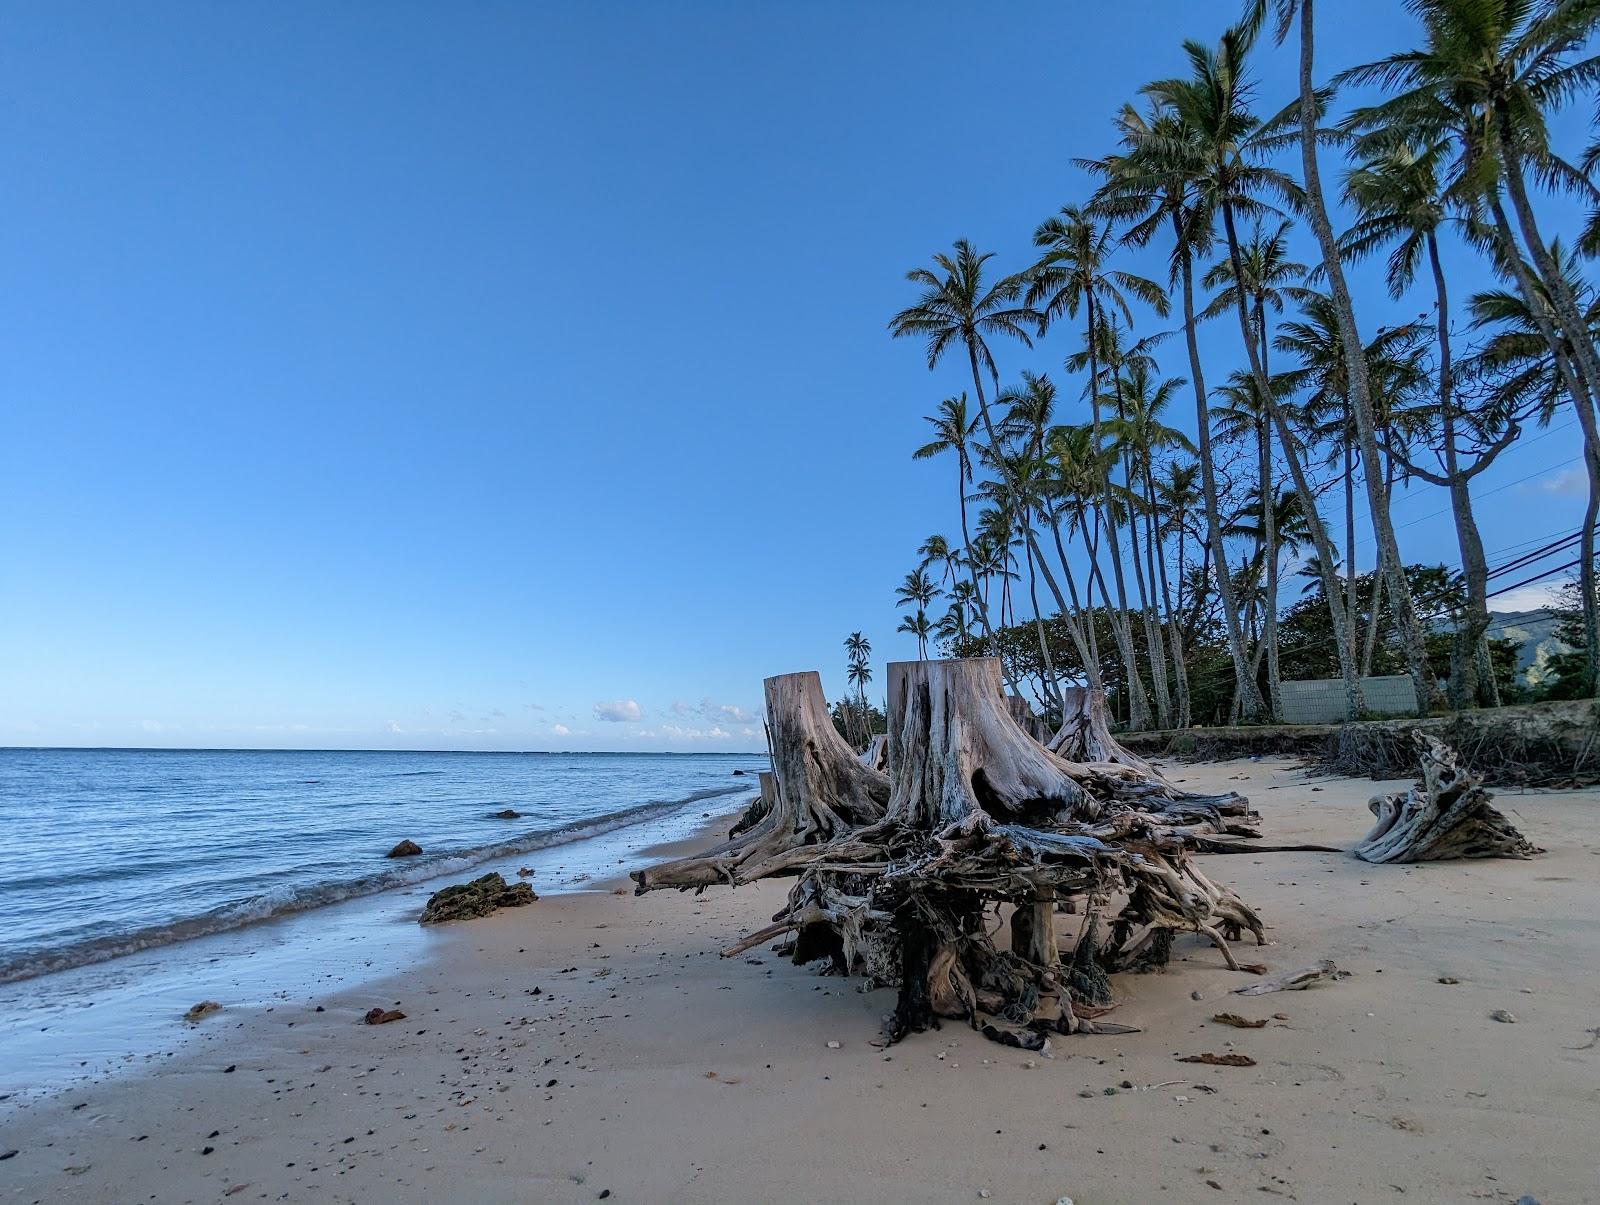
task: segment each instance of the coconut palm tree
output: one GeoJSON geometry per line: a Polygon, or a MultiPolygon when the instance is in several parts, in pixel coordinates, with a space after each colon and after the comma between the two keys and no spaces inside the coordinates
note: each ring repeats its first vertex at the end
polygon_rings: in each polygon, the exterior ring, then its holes
{"type": "Polygon", "coordinates": [[[1439,251],[1439,233],[1448,220],[1447,203],[1441,187],[1440,166],[1451,150],[1449,140],[1439,137],[1430,142],[1369,147],[1365,158],[1346,177],[1345,196],[1359,218],[1340,242],[1345,257],[1353,261],[1391,245],[1386,275],[1391,296],[1401,297],[1413,284],[1424,257],[1431,274],[1435,298],[1437,349],[1437,413],[1441,434],[1442,474],[1407,461],[1408,472],[1449,490],[1463,572],[1467,601],[1465,619],[1457,626],[1452,693],[1457,707],[1497,703],[1498,697],[1484,639],[1489,623],[1486,558],[1471,500],[1470,481],[1489,466],[1516,433],[1515,423],[1503,424],[1505,442],[1496,442],[1470,465],[1462,464],[1460,428],[1465,420],[1455,397],[1447,281],[1439,251]]]}
{"type": "MultiPolygon", "coordinates": [[[[1286,300],[1302,300],[1309,291],[1300,285],[1309,269],[1289,257],[1287,236],[1292,224],[1284,219],[1269,235],[1258,220],[1250,238],[1240,247],[1239,262],[1244,274],[1236,279],[1232,257],[1221,259],[1202,280],[1203,286],[1221,290],[1202,314],[1209,318],[1237,308],[1243,295],[1264,376],[1270,380],[1269,348],[1270,344],[1269,312],[1281,312],[1286,300]]],[[[1260,504],[1259,555],[1266,571],[1262,635],[1268,669],[1268,712],[1276,717],[1282,713],[1281,682],[1278,666],[1277,610],[1278,560],[1273,491],[1264,488],[1257,491],[1260,504]]],[[[1273,395],[1251,390],[1246,401],[1260,397],[1264,404],[1258,408],[1253,426],[1256,443],[1258,480],[1263,484],[1271,480],[1273,459],[1273,395]]]]}
{"type": "MultiPolygon", "coordinates": [[[[1244,48],[1250,45],[1272,11],[1275,39],[1281,44],[1298,19],[1299,49],[1299,94],[1292,121],[1300,145],[1303,188],[1301,209],[1308,216],[1322,256],[1321,270],[1326,274],[1332,311],[1350,369],[1349,404],[1361,452],[1368,466],[1379,463],[1375,401],[1361,350],[1362,341],[1333,225],[1329,216],[1318,163],[1319,119],[1328,98],[1314,86],[1314,0],[1246,0],[1245,18],[1239,32],[1244,48]]],[[[1372,472],[1365,474],[1370,515],[1379,556],[1394,602],[1396,619],[1421,710],[1428,710],[1436,694],[1427,666],[1422,632],[1401,559],[1386,492],[1372,472]]],[[[1407,0],[1413,9],[1430,0],[1407,0]]],[[[1480,0],[1445,0],[1475,5],[1480,0]]]]}
{"type": "Polygon", "coordinates": [[[925,419],[934,429],[935,438],[913,451],[913,459],[926,459],[954,451],[958,470],[958,497],[962,532],[964,559],[973,587],[981,627],[992,651],[997,648],[983,593],[977,589],[977,572],[967,511],[967,486],[972,480],[972,437],[980,419],[969,415],[967,396],[964,392],[957,397],[943,399],[939,405],[936,414],[925,419]]]}
{"type": "Polygon", "coordinates": [[[913,614],[903,618],[896,631],[912,634],[918,642],[919,659],[927,659],[927,640],[932,631],[926,612],[919,607],[913,614]]]}
{"type": "Polygon", "coordinates": [[[870,739],[870,734],[867,730],[869,713],[864,690],[873,678],[870,666],[871,642],[859,630],[848,635],[844,643],[848,659],[847,678],[850,685],[856,688],[857,695],[856,704],[857,724],[856,743],[864,747],[870,739]]]}
{"type": "MultiPolygon", "coordinates": [[[[1123,227],[1122,242],[1144,247],[1169,227],[1172,235],[1171,280],[1180,287],[1183,302],[1184,330],[1197,416],[1199,474],[1210,545],[1219,551],[1223,546],[1223,528],[1210,430],[1209,405],[1196,333],[1197,321],[1194,292],[1194,261],[1213,246],[1214,228],[1210,197],[1196,185],[1202,163],[1194,134],[1170,108],[1153,97],[1150,111],[1142,114],[1131,105],[1124,106],[1117,118],[1122,151],[1097,160],[1077,160],[1078,165],[1102,180],[1089,209],[1123,227]]],[[[1258,716],[1263,705],[1249,673],[1237,598],[1225,572],[1215,582],[1238,695],[1245,715],[1258,716]]]]}

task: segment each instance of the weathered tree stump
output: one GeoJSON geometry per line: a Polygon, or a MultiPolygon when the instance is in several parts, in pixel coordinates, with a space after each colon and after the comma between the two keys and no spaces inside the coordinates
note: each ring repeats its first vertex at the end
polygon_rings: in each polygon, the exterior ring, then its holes
{"type": "Polygon", "coordinates": [[[1360,859],[1374,863],[1387,863],[1476,858],[1529,858],[1543,851],[1529,843],[1499,810],[1491,805],[1492,794],[1482,786],[1482,777],[1460,767],[1455,751],[1438,739],[1419,731],[1413,733],[1422,763],[1422,779],[1407,791],[1373,797],[1368,805],[1378,821],[1352,852],[1360,859]]]}
{"type": "Polygon", "coordinates": [[[890,792],[887,776],[862,764],[833,725],[816,671],[770,677],[763,683],[771,744],[773,801],[765,814],[724,844],[708,852],[633,873],[639,893],[659,887],[700,888],[720,882],[746,882],[791,870],[806,861],[805,850],[837,838],[881,817],[890,792]]]}
{"type": "Polygon", "coordinates": [[[1242,797],[1189,795],[1135,762],[1108,760],[1117,753],[1089,696],[1076,704],[1088,718],[1075,751],[1098,760],[1079,761],[1056,755],[1021,727],[1003,692],[999,661],[988,659],[894,663],[888,668],[888,778],[850,761],[869,781],[841,772],[831,745],[796,740],[792,733],[813,730],[823,697],[814,674],[768,680],[778,800],[745,841],[635,875],[641,889],[743,882],[781,872],[800,876],[775,921],[724,952],[730,955],[783,935],[796,962],[825,960],[834,972],[863,974],[871,986],[898,986],[897,1007],[885,1025],[889,1040],[957,1018],[999,1041],[1037,1050],[1048,1033],[1127,1031],[1096,1019],[1109,999],[1108,972],[1162,966],[1176,933],[1192,932],[1211,940],[1236,969],[1229,943],[1248,931],[1262,941],[1262,922],[1241,899],[1203,874],[1189,856],[1196,849],[1237,847],[1255,835],[1257,820],[1242,797]],[[781,723],[772,683],[811,681],[781,723]],[[1056,917],[1070,913],[1081,916],[1066,957],[1056,917]],[[779,751],[808,747],[809,770],[779,751]],[[1009,926],[993,925],[990,912],[1010,908],[1009,926]],[[1009,949],[995,945],[994,933],[1009,928],[1009,949]]]}

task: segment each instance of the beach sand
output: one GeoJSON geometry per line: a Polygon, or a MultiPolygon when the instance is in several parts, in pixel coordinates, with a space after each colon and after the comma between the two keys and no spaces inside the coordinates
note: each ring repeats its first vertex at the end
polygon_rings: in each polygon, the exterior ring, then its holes
{"type": "MultiPolygon", "coordinates": [[[[229,1007],[201,1022],[200,1038],[155,1066],[0,1109],[3,1201],[181,1202],[892,1201],[920,1200],[1115,1203],[1295,1200],[1306,1202],[1600,1202],[1600,928],[1594,920],[1600,865],[1600,791],[1498,795],[1527,836],[1550,851],[1538,860],[1373,867],[1336,854],[1247,854],[1205,859],[1267,918],[1270,945],[1240,951],[1280,971],[1330,957],[1352,977],[1304,991],[1250,998],[1228,994],[1253,980],[1226,970],[1216,950],[1185,936],[1165,974],[1118,977],[1115,1020],[1144,1028],[1138,1035],[1053,1038],[1051,1059],[995,1045],[956,1023],[882,1051],[871,1045],[893,996],[789,964],[763,946],[729,961],[716,952],[771,917],[788,885],[632,897],[617,884],[450,927],[427,959],[356,987],[249,1010],[229,1007]],[[1255,1067],[1191,1066],[1176,1054],[1247,1052],[1255,1067]],[[1246,1031],[1210,1022],[1216,1011],[1286,1019],[1246,1031]],[[404,1010],[406,1020],[374,1027],[359,1023],[372,1006],[404,1010]]],[[[1308,778],[1287,760],[1176,768],[1175,775],[1202,789],[1240,788],[1264,814],[1267,838],[1350,844],[1366,830],[1372,782],[1308,778]]]]}

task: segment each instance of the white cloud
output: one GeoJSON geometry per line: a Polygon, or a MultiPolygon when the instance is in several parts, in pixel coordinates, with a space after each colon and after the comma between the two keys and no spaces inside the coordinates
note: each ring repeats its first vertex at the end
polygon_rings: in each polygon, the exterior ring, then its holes
{"type": "Polygon", "coordinates": [[[1520,586],[1491,598],[1489,603],[1491,610],[1499,612],[1528,611],[1557,605],[1562,584],[1559,580],[1520,586]]]}
{"type": "Polygon", "coordinates": [[[686,717],[694,713],[695,709],[694,705],[688,702],[680,700],[675,700],[671,705],[670,709],[673,714],[681,718],[686,717]]]}
{"type": "Polygon", "coordinates": [[[551,726],[550,730],[552,735],[561,736],[565,736],[570,735],[570,730],[563,724],[558,723],[551,726]]]}
{"type": "Polygon", "coordinates": [[[523,704],[524,710],[537,711],[545,711],[544,705],[536,702],[528,702],[523,704]]]}
{"type": "Polygon", "coordinates": [[[458,709],[454,709],[447,713],[447,719],[453,723],[463,723],[467,720],[463,712],[458,709]]]}
{"type": "Polygon", "coordinates": [[[386,727],[386,731],[391,734],[404,734],[405,730],[395,721],[389,721],[386,727]]]}
{"type": "Polygon", "coordinates": [[[602,721],[617,722],[632,722],[642,719],[642,712],[638,703],[632,699],[609,702],[596,702],[593,709],[595,716],[602,721]]]}
{"type": "Polygon", "coordinates": [[[1588,486],[1586,473],[1580,467],[1569,467],[1539,482],[1539,488],[1548,493],[1565,496],[1582,496],[1586,494],[1588,486]]]}

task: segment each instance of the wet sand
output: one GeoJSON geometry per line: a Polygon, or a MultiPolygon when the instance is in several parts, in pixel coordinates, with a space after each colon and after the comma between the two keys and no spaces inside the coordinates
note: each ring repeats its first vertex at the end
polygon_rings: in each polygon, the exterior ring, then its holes
{"type": "MultiPolygon", "coordinates": [[[[1182,937],[1167,973],[1115,979],[1119,1022],[1144,1027],[1134,1036],[1055,1038],[1050,1059],[998,1046],[955,1024],[881,1051],[871,1044],[893,996],[793,966],[762,947],[727,961],[716,952],[771,917],[787,884],[635,898],[617,883],[448,928],[417,962],[398,962],[381,976],[248,1008],[225,1004],[178,1053],[154,1066],[31,1100],[1,1101],[0,1199],[11,1201],[874,1201],[1175,1202],[1285,1199],[1312,1202],[1600,1201],[1599,929],[1592,920],[1600,871],[1600,791],[1499,795],[1527,836],[1550,851],[1535,861],[1372,867],[1338,854],[1247,854],[1206,859],[1267,918],[1270,945],[1253,954],[1276,972],[1330,957],[1352,976],[1308,991],[1242,998],[1216,950],[1182,937]],[[1174,1059],[1198,1051],[1248,1053],[1255,1067],[1201,1067],[1174,1059]],[[1274,1019],[1262,1030],[1229,1029],[1208,1020],[1218,1010],[1274,1019]],[[359,1018],[375,1005],[405,1011],[405,1021],[366,1027],[359,1018]]],[[[1373,782],[1306,778],[1286,760],[1178,768],[1200,788],[1238,787],[1262,810],[1268,839],[1351,843],[1365,831],[1373,782]]]]}

